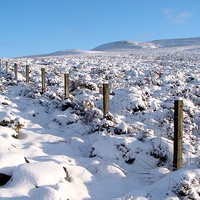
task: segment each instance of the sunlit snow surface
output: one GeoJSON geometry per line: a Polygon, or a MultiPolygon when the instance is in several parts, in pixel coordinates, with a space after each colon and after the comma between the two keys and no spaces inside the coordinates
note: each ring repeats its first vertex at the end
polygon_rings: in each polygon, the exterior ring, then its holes
{"type": "Polygon", "coordinates": [[[198,46],[155,49],[141,49],[119,52],[94,52],[75,55],[49,57],[2,59],[2,65],[0,72],[0,173],[12,176],[6,185],[0,187],[0,199],[65,200],[76,200],[83,199],[106,200],[114,199],[118,200],[175,199],[200,199],[200,129],[200,52],[198,46]],[[184,103],[183,163],[183,168],[173,172],[173,116],[175,99],[183,99],[184,103]],[[103,119],[103,106],[102,85],[107,81],[110,85],[110,115],[107,119],[103,119]],[[69,100],[64,100],[64,73],[70,73],[70,96],[69,100]],[[46,81],[47,91],[41,95],[41,67],[46,69],[46,81]],[[30,84],[25,83],[25,67],[28,63],[30,67],[30,84]],[[13,63],[18,63],[18,84],[14,79],[13,63]],[[5,74],[5,61],[9,61],[9,73],[5,74]]]}

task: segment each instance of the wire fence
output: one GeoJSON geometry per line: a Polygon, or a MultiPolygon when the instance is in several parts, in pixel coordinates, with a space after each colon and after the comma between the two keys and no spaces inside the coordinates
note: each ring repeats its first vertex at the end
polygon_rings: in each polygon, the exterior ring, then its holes
{"type": "MultiPolygon", "coordinates": [[[[172,162],[173,158],[173,150],[168,147],[173,146],[174,134],[174,101],[169,106],[168,104],[168,108],[164,107],[149,107],[143,102],[142,94],[134,93],[130,96],[130,91],[121,90],[117,90],[116,94],[111,98],[110,103],[110,111],[115,114],[121,117],[122,120],[127,123],[134,127],[137,127],[137,131],[141,131],[143,134],[143,138],[145,133],[149,136],[156,137],[159,141],[160,144],[157,146],[164,148],[168,155],[167,156],[172,162]]],[[[199,145],[199,141],[198,137],[200,132],[200,111],[199,107],[189,104],[186,99],[183,109],[183,165],[191,164],[195,164],[197,156],[196,155],[200,156],[199,145]]]]}
{"type": "MultiPolygon", "coordinates": [[[[172,150],[174,135],[174,103],[172,100],[164,104],[157,103],[155,99],[151,99],[150,95],[146,92],[142,92],[135,87],[134,88],[134,83],[127,84],[123,82],[118,89],[114,88],[112,83],[110,84],[109,111],[114,117],[116,122],[114,130],[114,133],[120,134],[129,133],[140,133],[139,139],[142,140],[148,137],[155,137],[154,141],[155,148],[161,148],[163,152],[167,152],[166,156],[171,162],[173,159],[173,150],[172,150]],[[121,124],[117,128],[117,124],[121,124]]],[[[200,131],[200,110],[198,106],[192,105],[187,100],[183,110],[183,161],[184,165],[189,164],[194,164],[196,161],[196,155],[200,155],[200,150],[195,142],[200,131]],[[193,146],[188,144],[192,142],[193,146]]],[[[103,113],[103,87],[101,83],[99,85],[86,81],[79,81],[77,76],[77,80],[70,80],[70,98],[76,101],[79,106],[82,105],[84,110],[88,110],[88,114],[93,109],[100,109],[103,113]]],[[[47,86],[46,96],[52,96],[52,98],[56,99],[53,93],[55,93],[59,99],[63,99],[65,86],[63,81],[64,77],[60,70],[55,70],[54,68],[55,73],[49,72],[51,73],[45,72],[45,82],[47,86]]],[[[13,85],[21,82],[22,83],[27,81],[27,72],[24,66],[21,66],[8,70],[8,62],[4,66],[4,71],[7,78],[7,84],[13,85]]],[[[41,93],[42,83],[42,79],[37,79],[41,75],[41,71],[29,69],[29,80],[28,87],[37,97],[37,93],[41,93]]],[[[83,134],[91,132],[91,128],[86,122],[81,129],[77,129],[71,128],[72,132],[77,132],[83,134]]],[[[70,119],[68,115],[66,120],[70,123],[70,119]]],[[[91,117],[90,122],[92,119],[92,115],[87,117],[91,117]]]]}

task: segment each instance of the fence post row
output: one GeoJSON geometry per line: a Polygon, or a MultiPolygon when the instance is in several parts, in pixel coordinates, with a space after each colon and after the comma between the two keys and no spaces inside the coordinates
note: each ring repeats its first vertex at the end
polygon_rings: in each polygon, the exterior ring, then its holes
{"type": "Polygon", "coordinates": [[[18,67],[16,63],[14,65],[15,80],[17,81],[18,79],[17,69],[18,67]]]}
{"type": "Polygon", "coordinates": [[[29,83],[29,65],[26,65],[26,83],[29,83]]]}
{"type": "Polygon", "coordinates": [[[64,98],[67,99],[69,98],[69,74],[64,74],[64,86],[65,94],[64,98]]]}
{"type": "Polygon", "coordinates": [[[176,170],[182,167],[182,144],[183,126],[183,100],[175,100],[174,105],[174,153],[173,164],[174,170],[176,170]]]}
{"type": "Polygon", "coordinates": [[[45,85],[45,68],[43,68],[41,69],[42,83],[42,92],[43,94],[46,90],[45,85]]]}
{"type": "MultiPolygon", "coordinates": [[[[174,103],[174,145],[173,164],[173,169],[176,170],[182,167],[182,148],[183,128],[183,100],[175,100],[174,103]]],[[[103,86],[103,110],[104,118],[106,115],[109,111],[109,85],[108,83],[104,83],[103,86]]],[[[64,74],[64,81],[65,89],[64,87],[65,93],[65,99],[69,98],[69,74],[64,74]]],[[[43,94],[46,90],[45,83],[45,68],[41,68],[42,82],[42,92],[43,94]]],[[[26,82],[29,83],[29,65],[26,65],[26,82]]],[[[15,80],[17,80],[17,65],[15,62],[14,66],[15,74],[15,80]]],[[[8,63],[6,60],[6,71],[8,74],[8,63]]],[[[0,68],[1,66],[1,58],[0,60],[0,68]]]]}
{"type": "Polygon", "coordinates": [[[104,118],[106,115],[109,111],[109,84],[108,83],[104,83],[103,86],[103,110],[104,118]]]}

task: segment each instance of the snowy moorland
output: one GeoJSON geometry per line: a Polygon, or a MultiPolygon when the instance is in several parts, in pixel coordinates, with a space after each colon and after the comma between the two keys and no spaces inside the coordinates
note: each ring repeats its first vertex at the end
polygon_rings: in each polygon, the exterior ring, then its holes
{"type": "Polygon", "coordinates": [[[167,200],[188,199],[200,199],[200,56],[199,46],[144,49],[133,49],[129,51],[117,52],[97,52],[60,56],[2,59],[2,65],[0,69],[0,176],[1,183],[0,190],[0,199],[31,200],[80,200],[84,199],[105,200],[150,200],[163,199],[167,200]],[[182,99],[184,103],[183,142],[183,168],[173,171],[173,134],[174,99],[182,99]],[[110,112],[105,119],[103,116],[103,105],[102,86],[107,81],[110,86],[110,112]],[[64,99],[64,73],[69,73],[70,79],[70,99],[64,99]],[[41,67],[46,69],[46,93],[41,94],[41,67]],[[30,82],[26,83],[25,79],[27,63],[30,68],[30,82]],[[14,80],[14,63],[18,63],[18,81],[14,80]],[[6,73],[5,64],[8,60],[10,72],[6,73]]]}

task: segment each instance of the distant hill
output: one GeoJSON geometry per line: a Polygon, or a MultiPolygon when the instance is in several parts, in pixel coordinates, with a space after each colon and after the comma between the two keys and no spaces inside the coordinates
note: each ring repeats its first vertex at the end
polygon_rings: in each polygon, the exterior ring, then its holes
{"type": "Polygon", "coordinates": [[[95,51],[91,51],[93,50],[89,51],[86,51],[78,49],[70,49],[66,50],[63,50],[50,53],[44,54],[32,55],[26,56],[22,56],[26,58],[35,57],[42,57],[53,56],[57,56],[72,55],[78,55],[85,54],[89,53],[90,54],[92,53],[95,54],[99,52],[95,51]]]}
{"type": "Polygon", "coordinates": [[[48,54],[49,56],[53,56],[66,55],[81,54],[87,53],[83,50],[77,49],[70,49],[68,50],[58,51],[48,54]]]}
{"type": "Polygon", "coordinates": [[[173,47],[188,46],[200,45],[200,37],[197,37],[193,38],[187,38],[173,39],[157,40],[150,42],[153,43],[155,46],[160,47],[173,47]]]}
{"type": "Polygon", "coordinates": [[[133,41],[116,41],[118,42],[107,43],[109,44],[104,44],[94,48],[94,49],[91,50],[94,51],[116,51],[120,50],[137,49],[145,49],[149,48],[147,49],[157,48],[154,44],[150,42],[146,43],[142,43],[133,41]]]}
{"type": "Polygon", "coordinates": [[[120,51],[143,49],[153,49],[160,48],[173,47],[194,46],[194,48],[198,48],[199,50],[200,42],[200,37],[196,37],[194,38],[188,38],[170,39],[156,40],[148,42],[139,42],[127,40],[113,42],[101,45],[94,48],[89,51],[86,51],[78,49],[72,49],[60,51],[53,52],[53,53],[37,55],[27,56],[24,57],[36,57],[55,56],[70,55],[74,55],[92,53],[111,51],[111,52],[120,51]]]}
{"type": "Polygon", "coordinates": [[[132,41],[120,41],[104,44],[96,47],[91,50],[94,51],[118,51],[136,49],[153,49],[157,48],[174,47],[189,46],[193,46],[200,45],[200,37],[195,37],[197,38],[191,38],[173,39],[155,40],[156,41],[144,42],[144,43],[132,41]]]}
{"type": "Polygon", "coordinates": [[[51,56],[55,56],[70,55],[74,55],[87,53],[88,52],[83,50],[77,49],[68,49],[70,50],[66,50],[58,51],[46,54],[33,55],[27,56],[23,56],[26,57],[42,57],[51,56]]]}

